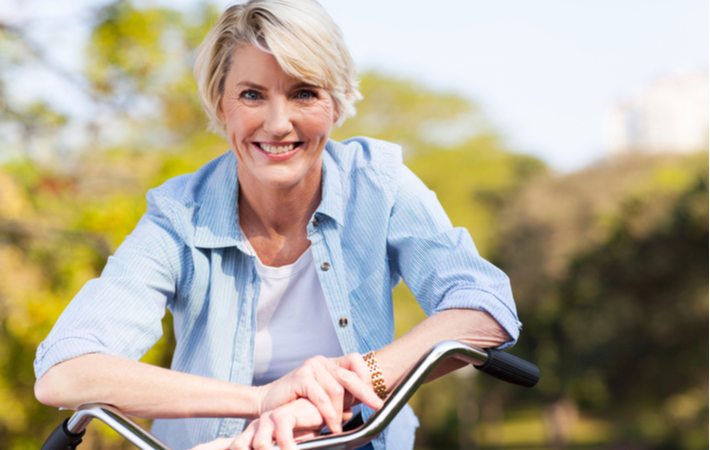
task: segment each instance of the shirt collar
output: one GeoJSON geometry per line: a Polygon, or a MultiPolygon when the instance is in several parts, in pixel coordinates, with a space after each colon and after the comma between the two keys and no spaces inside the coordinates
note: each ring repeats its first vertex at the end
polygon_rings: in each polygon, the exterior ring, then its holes
{"type": "MultiPolygon", "coordinates": [[[[207,174],[197,198],[198,207],[194,214],[195,234],[195,246],[203,248],[242,247],[245,239],[239,226],[237,202],[238,196],[238,185],[236,171],[237,161],[233,152],[229,151],[217,160],[216,168],[207,174]]],[[[199,177],[199,170],[193,177],[199,177]]]]}
{"type": "MultiPolygon", "coordinates": [[[[253,250],[239,227],[238,202],[237,160],[233,152],[229,151],[219,159],[213,171],[207,175],[198,198],[198,207],[194,214],[195,232],[195,247],[210,248],[237,247],[245,253],[253,255],[253,250]]],[[[326,145],[323,155],[322,184],[323,190],[321,202],[316,211],[333,219],[341,225],[343,224],[345,201],[340,169],[331,155],[338,143],[330,140],[326,145]]],[[[193,176],[199,176],[199,172],[193,176]]]]}
{"type": "Polygon", "coordinates": [[[337,148],[340,144],[333,140],[329,140],[323,152],[322,187],[322,200],[315,213],[319,213],[332,218],[340,225],[344,225],[345,193],[345,188],[343,184],[343,177],[339,167],[332,155],[337,153],[337,148]]]}

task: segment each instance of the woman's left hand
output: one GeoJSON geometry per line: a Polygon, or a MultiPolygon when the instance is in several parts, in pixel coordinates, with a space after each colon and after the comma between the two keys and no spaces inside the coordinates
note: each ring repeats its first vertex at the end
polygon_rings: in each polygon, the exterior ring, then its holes
{"type": "MultiPolygon", "coordinates": [[[[257,419],[251,422],[242,433],[229,446],[229,450],[272,450],[275,442],[281,450],[296,450],[296,440],[301,440],[319,435],[325,423],[318,410],[312,403],[302,398],[263,414],[257,419]]],[[[349,409],[343,412],[343,420],[347,421],[353,416],[349,409]]],[[[198,450],[223,450],[218,447],[211,447],[198,450]]]]}
{"type": "Polygon", "coordinates": [[[258,413],[260,415],[301,398],[306,398],[319,411],[319,415],[334,433],[340,432],[344,411],[354,404],[361,402],[374,409],[379,409],[383,403],[373,390],[369,369],[359,354],[355,353],[332,359],[319,356],[308,359],[302,366],[270,384],[258,387],[259,394],[258,413]]]}

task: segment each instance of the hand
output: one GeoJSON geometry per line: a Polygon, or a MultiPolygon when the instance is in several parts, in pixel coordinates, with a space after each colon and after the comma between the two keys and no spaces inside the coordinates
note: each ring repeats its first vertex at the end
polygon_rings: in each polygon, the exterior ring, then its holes
{"type": "Polygon", "coordinates": [[[191,450],[230,450],[230,445],[234,439],[232,438],[220,438],[206,443],[200,444],[192,448],[191,450]]]}
{"type": "MultiPolygon", "coordinates": [[[[252,421],[238,437],[232,441],[229,450],[273,450],[274,440],[281,450],[296,450],[296,441],[319,435],[321,430],[325,424],[318,409],[309,401],[305,399],[299,399],[262,414],[259,419],[252,421]]],[[[352,416],[352,412],[348,409],[343,414],[343,419],[347,422],[352,416]]],[[[223,450],[216,446],[199,450],[223,450]]]]}
{"type": "Polygon", "coordinates": [[[317,410],[327,426],[335,433],[342,432],[343,410],[357,403],[361,402],[375,409],[382,407],[382,401],[373,391],[369,369],[359,354],[355,353],[338,358],[330,359],[320,356],[308,359],[302,366],[270,384],[260,387],[258,413],[260,415],[301,398],[307,398],[317,410]]]}

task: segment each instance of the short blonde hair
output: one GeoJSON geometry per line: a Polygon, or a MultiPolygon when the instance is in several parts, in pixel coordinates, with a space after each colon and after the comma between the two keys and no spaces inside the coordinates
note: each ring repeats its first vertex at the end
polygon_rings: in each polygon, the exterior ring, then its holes
{"type": "Polygon", "coordinates": [[[246,3],[229,7],[211,29],[198,49],[194,72],[198,87],[198,94],[203,107],[210,120],[209,130],[225,136],[226,132],[225,124],[219,118],[220,103],[224,92],[224,83],[233,61],[232,56],[237,47],[246,43],[274,55],[281,68],[289,75],[303,82],[324,88],[331,94],[340,115],[335,125],[340,125],[347,118],[355,115],[354,103],[362,98],[358,88],[354,63],[338,27],[320,4],[313,0],[251,0],[246,3]]]}

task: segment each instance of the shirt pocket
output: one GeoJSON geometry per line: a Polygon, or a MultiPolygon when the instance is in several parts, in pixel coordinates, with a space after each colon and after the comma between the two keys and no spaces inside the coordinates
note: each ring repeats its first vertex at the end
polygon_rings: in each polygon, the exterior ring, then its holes
{"type": "Polygon", "coordinates": [[[376,350],[392,342],[394,335],[394,324],[392,298],[390,287],[389,275],[383,262],[381,266],[364,278],[362,282],[354,289],[349,294],[350,307],[353,318],[353,324],[360,352],[364,353],[370,350],[376,350]]]}

